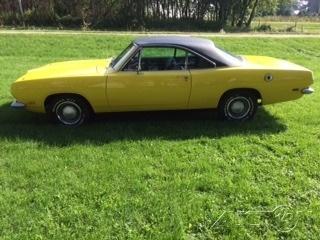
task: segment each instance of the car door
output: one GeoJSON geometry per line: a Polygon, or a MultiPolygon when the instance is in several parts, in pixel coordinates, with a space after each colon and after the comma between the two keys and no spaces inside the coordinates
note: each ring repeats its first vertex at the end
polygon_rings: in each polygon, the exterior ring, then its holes
{"type": "Polygon", "coordinates": [[[216,108],[219,102],[221,94],[227,86],[229,81],[226,80],[227,74],[225,68],[221,68],[221,64],[219,62],[215,62],[197,54],[189,52],[187,59],[187,67],[191,73],[192,81],[192,90],[189,102],[189,109],[216,108]]]}
{"type": "Polygon", "coordinates": [[[149,110],[182,109],[187,108],[191,89],[191,82],[190,73],[186,68],[186,51],[172,47],[145,47],[135,54],[127,64],[119,71],[109,75],[107,81],[107,98],[111,109],[115,111],[132,110],[149,110]]]}

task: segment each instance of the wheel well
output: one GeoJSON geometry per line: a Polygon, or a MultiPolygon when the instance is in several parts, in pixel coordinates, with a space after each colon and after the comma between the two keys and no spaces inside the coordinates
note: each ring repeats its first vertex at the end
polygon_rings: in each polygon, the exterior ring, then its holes
{"type": "Polygon", "coordinates": [[[237,92],[244,92],[249,93],[254,95],[258,101],[258,104],[262,104],[262,98],[261,94],[258,90],[250,88],[239,88],[235,89],[231,89],[225,92],[221,97],[219,102],[221,102],[222,99],[226,96],[232,93],[237,92]]]}
{"type": "Polygon", "coordinates": [[[86,98],[79,94],[69,93],[61,93],[57,94],[54,94],[49,96],[45,99],[44,106],[46,111],[48,112],[49,109],[47,108],[51,105],[50,104],[55,98],[60,97],[76,97],[82,99],[89,107],[93,114],[93,112],[94,112],[92,107],[90,103],[86,98]]]}

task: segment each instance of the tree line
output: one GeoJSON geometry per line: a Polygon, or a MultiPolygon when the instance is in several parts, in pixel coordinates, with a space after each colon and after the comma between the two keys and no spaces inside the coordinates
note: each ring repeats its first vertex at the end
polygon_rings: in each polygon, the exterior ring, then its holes
{"type": "Polygon", "coordinates": [[[181,30],[219,30],[226,27],[243,28],[249,27],[252,21],[256,15],[273,14],[285,7],[291,8],[298,0],[67,0],[0,0],[0,25],[50,26],[65,27],[79,27],[97,29],[118,29],[145,30],[152,29],[181,30]]]}

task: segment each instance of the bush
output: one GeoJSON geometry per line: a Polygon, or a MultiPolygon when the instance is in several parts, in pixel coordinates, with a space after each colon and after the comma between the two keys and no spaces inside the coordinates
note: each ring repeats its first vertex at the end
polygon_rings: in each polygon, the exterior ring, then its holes
{"type": "Polygon", "coordinates": [[[272,28],[270,24],[263,24],[255,28],[256,31],[261,32],[271,32],[272,30],[272,28]]]}
{"type": "Polygon", "coordinates": [[[296,28],[295,26],[291,26],[289,27],[288,27],[284,30],[287,32],[295,32],[296,28]]]}
{"type": "Polygon", "coordinates": [[[20,25],[21,23],[21,18],[18,14],[10,13],[3,12],[2,14],[1,12],[0,19],[0,25],[20,25]]]}
{"type": "Polygon", "coordinates": [[[79,28],[82,24],[82,19],[80,17],[76,17],[69,15],[65,15],[67,16],[61,16],[63,17],[56,16],[57,23],[62,27],[79,28]]]}
{"type": "Polygon", "coordinates": [[[24,13],[23,19],[26,25],[29,26],[51,26],[55,24],[55,18],[52,12],[48,12],[37,10],[39,9],[27,9],[24,13]]]}
{"type": "Polygon", "coordinates": [[[250,32],[251,30],[251,28],[249,27],[242,27],[230,26],[226,26],[225,29],[226,32],[239,33],[250,32]]]}
{"type": "Polygon", "coordinates": [[[202,21],[189,19],[175,19],[159,20],[147,19],[145,23],[145,28],[151,30],[166,30],[173,31],[178,29],[181,31],[220,31],[221,29],[218,23],[217,22],[209,21],[200,20],[202,21]]]}

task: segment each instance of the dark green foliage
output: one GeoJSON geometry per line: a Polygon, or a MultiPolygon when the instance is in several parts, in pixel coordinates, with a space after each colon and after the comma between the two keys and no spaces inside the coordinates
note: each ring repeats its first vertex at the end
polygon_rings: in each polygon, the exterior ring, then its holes
{"type": "Polygon", "coordinates": [[[56,19],[56,20],[60,27],[61,26],[75,28],[81,26],[82,22],[82,21],[80,17],[74,17],[70,15],[66,15],[61,17],[57,16],[56,19]]]}
{"type": "Polygon", "coordinates": [[[153,20],[151,19],[146,21],[145,28],[147,29],[151,29],[155,30],[160,29],[171,30],[173,31],[178,29],[182,31],[210,31],[217,30],[219,29],[219,25],[217,22],[211,21],[198,20],[186,19],[178,19],[158,20],[153,20]]]}
{"type": "Polygon", "coordinates": [[[288,32],[295,32],[295,26],[290,26],[285,29],[287,33],[288,32]]]}
{"type": "Polygon", "coordinates": [[[269,32],[273,29],[272,28],[270,24],[263,24],[257,27],[256,28],[255,30],[261,32],[269,32]]]}
{"type": "Polygon", "coordinates": [[[70,0],[66,1],[62,0],[21,0],[21,6],[18,0],[1,0],[0,5],[0,25],[46,26],[67,27],[81,27],[97,29],[127,29],[138,30],[142,29],[189,30],[219,30],[229,25],[240,28],[250,26],[253,19],[260,0],[231,0],[227,1],[223,0],[182,0],[178,1],[168,0],[139,0],[135,1],[131,0],[70,0]]]}

